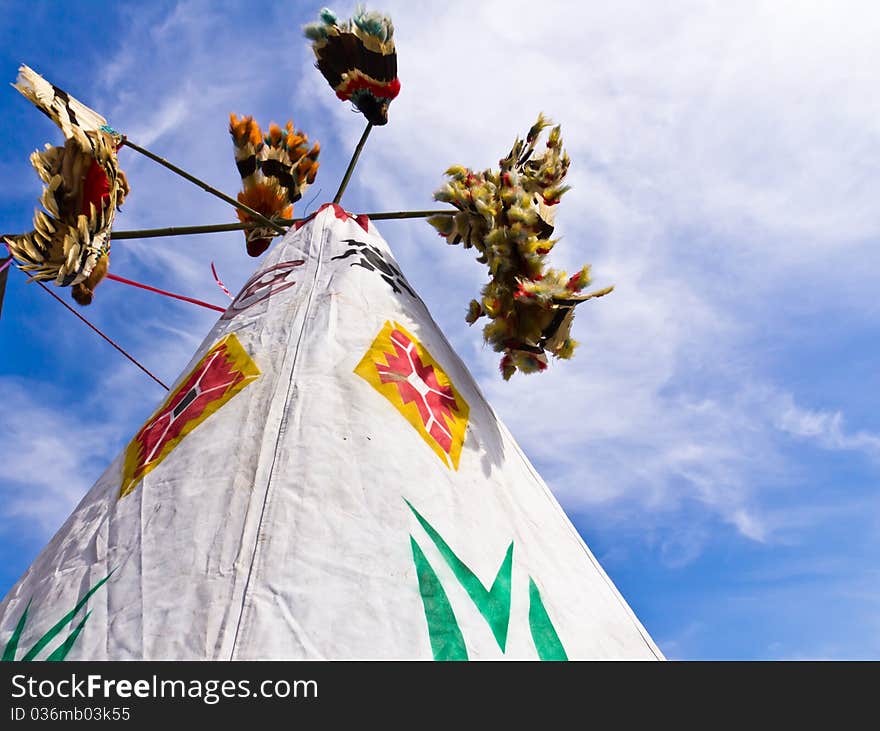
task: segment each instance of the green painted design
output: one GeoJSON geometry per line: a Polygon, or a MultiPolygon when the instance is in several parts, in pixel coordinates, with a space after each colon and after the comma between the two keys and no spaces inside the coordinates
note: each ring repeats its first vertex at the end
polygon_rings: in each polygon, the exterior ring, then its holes
{"type": "MultiPolygon", "coordinates": [[[[64,628],[82,608],[93,594],[108,581],[113,572],[112,570],[107,576],[99,582],[86,593],[73,609],[69,612],[50,629],[43,636],[22,659],[24,661],[30,661],[50,642],[57,637],[64,628]]],[[[78,629],[72,632],[79,634],[78,629]]]]}
{"type": "Polygon", "coordinates": [[[534,580],[530,576],[529,581],[529,595],[530,599],[529,620],[531,634],[540,659],[544,661],[567,661],[568,657],[551,621],[534,580]]]}
{"type": "Polygon", "coordinates": [[[2,661],[13,661],[17,650],[18,642],[26,624],[28,612],[31,604],[31,600],[29,600],[27,605],[18,622],[14,631],[7,644],[2,657],[2,661]]]}
{"type": "MultiPolygon", "coordinates": [[[[61,633],[79,612],[95,592],[109,580],[115,570],[114,568],[107,576],[92,587],[79,601],[76,606],[44,634],[20,660],[25,661],[33,661],[40,652],[61,633]]],[[[51,661],[60,661],[65,659],[85,625],[91,614],[90,610],[63,642],[46,660],[51,661]]],[[[2,661],[14,661],[18,643],[26,624],[30,601],[29,601],[3,653],[2,661]]]]}
{"type": "Polygon", "coordinates": [[[47,657],[47,661],[52,662],[63,661],[71,650],[78,636],[84,627],[92,612],[89,610],[84,617],[61,645],[47,657]]]}
{"type": "Polygon", "coordinates": [[[509,546],[504,559],[497,573],[491,589],[487,590],[474,573],[457,556],[439,534],[418,512],[407,500],[408,505],[482,615],[489,625],[502,652],[505,650],[510,617],[513,541],[509,546]]]}
{"type": "Polygon", "coordinates": [[[411,543],[418,579],[420,592],[425,613],[434,659],[440,661],[466,661],[468,657],[464,639],[447,596],[437,575],[413,537],[411,535],[411,543]]]}

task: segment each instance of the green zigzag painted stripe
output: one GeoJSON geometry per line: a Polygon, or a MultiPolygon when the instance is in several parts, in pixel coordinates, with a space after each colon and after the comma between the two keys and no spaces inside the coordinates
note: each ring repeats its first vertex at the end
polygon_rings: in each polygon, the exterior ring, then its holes
{"type": "MultiPolygon", "coordinates": [[[[109,580],[115,570],[114,568],[107,576],[92,587],[79,601],[76,606],[44,634],[21,659],[21,661],[33,661],[42,649],[57,637],[83,607],[92,595],[109,580]]],[[[90,610],[59,647],[49,655],[48,661],[63,661],[69,653],[91,614],[90,610]]],[[[26,624],[30,601],[29,601],[3,653],[2,660],[7,661],[14,660],[20,638],[26,624]]]]}
{"type": "MultiPolygon", "coordinates": [[[[113,572],[112,570],[107,576],[99,582],[86,593],[73,609],[69,612],[48,631],[41,638],[22,659],[24,661],[32,661],[41,650],[50,642],[54,639],[82,608],[93,594],[108,581],[113,572]]],[[[79,634],[79,631],[75,628],[74,633],[79,634]]]]}
{"type": "Polygon", "coordinates": [[[408,506],[433,542],[490,627],[501,650],[505,651],[510,615],[513,542],[509,546],[491,588],[487,591],[476,575],[457,556],[439,534],[418,512],[409,502],[405,500],[408,506]]]}
{"type": "Polygon", "coordinates": [[[541,661],[567,661],[568,657],[551,621],[534,580],[530,576],[529,581],[529,595],[530,599],[529,618],[530,631],[541,661]]]}
{"type": "Polygon", "coordinates": [[[26,624],[28,612],[32,601],[30,599],[15,628],[11,637],[7,644],[2,657],[2,661],[13,661],[17,650],[18,642],[26,624]]]}
{"type": "Polygon", "coordinates": [[[440,661],[466,661],[468,657],[464,639],[447,596],[440,581],[415,539],[411,536],[411,543],[418,579],[420,592],[425,613],[434,659],[440,661]]]}
{"type": "Polygon", "coordinates": [[[78,636],[84,627],[92,612],[89,610],[84,617],[61,645],[47,657],[47,661],[52,662],[63,661],[71,650],[78,636]]]}

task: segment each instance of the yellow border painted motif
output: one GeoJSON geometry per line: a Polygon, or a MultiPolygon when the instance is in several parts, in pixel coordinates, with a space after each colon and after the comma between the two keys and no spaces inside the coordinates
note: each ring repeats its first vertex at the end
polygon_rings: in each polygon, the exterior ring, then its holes
{"type": "Polygon", "coordinates": [[[144,424],[126,448],[122,482],[118,498],[122,498],[132,492],[140,481],[166,458],[185,437],[261,374],[259,370],[234,333],[226,336],[215,344],[183,379],[180,386],[174,390],[144,424]],[[144,466],[141,462],[141,452],[142,444],[139,439],[145,428],[153,422],[179,394],[185,383],[218,352],[225,349],[225,360],[230,370],[244,375],[243,379],[227,388],[219,397],[211,401],[198,416],[185,423],[179,434],[165,443],[157,456],[144,466]]]}
{"type": "Polygon", "coordinates": [[[397,322],[386,321],[384,326],[354,370],[354,372],[369,383],[393,405],[416,430],[422,438],[447,467],[458,470],[459,462],[468,422],[469,407],[440,365],[412,334],[397,322]],[[405,403],[395,382],[382,382],[377,366],[378,362],[387,365],[386,355],[393,355],[396,351],[391,339],[392,333],[396,328],[415,345],[416,352],[423,365],[431,365],[440,386],[450,388],[456,401],[454,412],[442,419],[452,435],[450,452],[448,454],[426,429],[415,402],[405,403]]]}

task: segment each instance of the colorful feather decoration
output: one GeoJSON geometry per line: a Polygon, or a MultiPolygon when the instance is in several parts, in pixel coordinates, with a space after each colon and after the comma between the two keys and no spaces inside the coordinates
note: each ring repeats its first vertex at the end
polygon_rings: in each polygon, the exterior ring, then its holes
{"type": "Polygon", "coordinates": [[[449,180],[434,196],[435,200],[449,203],[460,211],[453,215],[436,215],[427,220],[450,243],[479,250],[478,261],[489,266],[490,282],[483,288],[481,301],[471,300],[466,320],[471,324],[484,315],[490,319],[483,332],[485,341],[502,354],[500,368],[505,381],[517,370],[527,373],[546,370],[548,352],[559,358],[570,359],[577,344],[571,337],[574,308],[583,301],[608,294],[613,286],[587,294],[580,293],[590,282],[589,264],[572,276],[560,271],[545,268],[545,259],[557,240],[552,239],[555,207],[569,187],[563,184],[571,160],[562,148],[561,130],[558,125],[551,130],[544,153],[536,155],[536,144],[543,130],[552,124],[540,114],[524,141],[518,138],[507,157],[499,161],[500,169],[477,172],[455,165],[446,171],[449,180]]]}
{"type": "Polygon", "coordinates": [[[44,209],[35,211],[33,232],[21,235],[5,236],[4,240],[20,269],[31,274],[30,280],[51,281],[58,286],[73,286],[73,298],[81,304],[90,304],[95,287],[107,272],[110,243],[110,233],[116,211],[121,206],[130,190],[124,172],[119,168],[116,154],[123,138],[109,127],[103,117],[46,80],[24,64],[13,86],[59,126],[65,137],[64,147],[46,145],[44,151],[35,151],[29,159],[45,185],[40,201],[44,209]]]}
{"type": "MultiPolygon", "coordinates": [[[[236,164],[242,179],[242,191],[238,195],[238,200],[268,218],[291,218],[294,204],[314,181],[319,167],[320,144],[316,142],[310,149],[308,137],[303,131],[294,129],[292,121],[288,121],[283,129],[274,123],[270,124],[269,133],[264,136],[259,126],[251,116],[240,118],[231,113],[229,130],[233,141],[236,164]]],[[[260,256],[268,247],[277,231],[265,226],[258,226],[245,231],[247,250],[252,257],[260,256]]],[[[251,215],[237,208],[238,219],[245,224],[251,222],[251,215]]]]}
{"type": "Polygon", "coordinates": [[[304,35],[312,41],[312,47],[317,58],[317,67],[341,100],[352,102],[371,124],[379,126],[387,123],[388,105],[400,92],[400,83],[397,77],[397,59],[393,36],[393,25],[390,17],[375,11],[368,12],[359,4],[352,19],[340,23],[334,12],[326,8],[320,10],[320,21],[303,26],[304,35]]]}

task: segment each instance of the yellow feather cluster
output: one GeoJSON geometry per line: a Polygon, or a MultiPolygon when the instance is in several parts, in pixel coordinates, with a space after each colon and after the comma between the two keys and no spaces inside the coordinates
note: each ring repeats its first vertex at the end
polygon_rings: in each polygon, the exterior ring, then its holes
{"type": "Polygon", "coordinates": [[[470,301],[466,321],[472,324],[485,314],[490,320],[483,330],[484,339],[497,352],[503,353],[500,368],[506,381],[517,370],[527,373],[544,370],[547,364],[546,352],[565,359],[572,357],[576,343],[570,336],[574,307],[582,301],[607,294],[612,287],[585,295],[580,293],[590,282],[589,264],[572,276],[563,271],[545,268],[545,260],[557,240],[551,239],[555,207],[569,187],[563,183],[571,161],[563,149],[560,126],[552,127],[543,154],[536,154],[536,144],[543,130],[552,124],[540,114],[524,140],[517,138],[509,154],[499,162],[499,169],[479,172],[457,165],[446,170],[447,181],[434,195],[435,200],[450,204],[459,210],[453,215],[435,215],[427,220],[451,244],[462,244],[464,248],[476,248],[480,254],[477,260],[488,267],[490,280],[482,290],[481,299],[470,301]]]}

